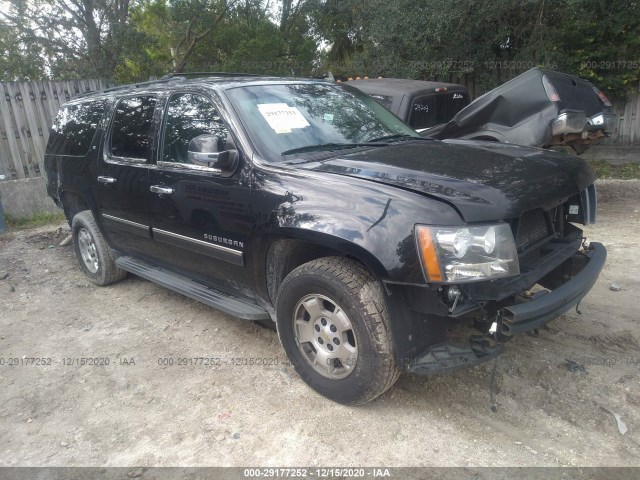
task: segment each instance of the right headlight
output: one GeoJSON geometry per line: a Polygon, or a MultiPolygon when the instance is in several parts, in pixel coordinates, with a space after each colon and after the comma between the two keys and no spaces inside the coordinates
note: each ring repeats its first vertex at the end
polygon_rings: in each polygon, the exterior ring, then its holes
{"type": "Polygon", "coordinates": [[[429,281],[444,283],[459,283],[492,279],[518,275],[520,271],[516,248],[511,228],[505,223],[491,225],[448,227],[416,225],[416,239],[426,275],[429,281]]]}

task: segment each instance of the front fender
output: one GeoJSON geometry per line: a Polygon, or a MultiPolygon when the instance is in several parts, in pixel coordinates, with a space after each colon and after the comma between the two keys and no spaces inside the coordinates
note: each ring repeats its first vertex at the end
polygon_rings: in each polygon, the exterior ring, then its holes
{"type": "Polygon", "coordinates": [[[303,171],[292,168],[254,169],[252,197],[257,217],[254,253],[255,267],[264,268],[265,258],[270,244],[279,239],[296,239],[328,248],[358,259],[382,280],[404,283],[425,283],[414,240],[414,225],[418,223],[459,225],[463,221],[453,208],[443,202],[400,188],[360,179],[319,172],[303,171]]]}

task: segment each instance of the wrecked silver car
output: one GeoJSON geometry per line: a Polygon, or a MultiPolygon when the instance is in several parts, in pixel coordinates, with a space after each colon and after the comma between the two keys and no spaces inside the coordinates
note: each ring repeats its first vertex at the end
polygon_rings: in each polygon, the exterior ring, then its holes
{"type": "Polygon", "coordinates": [[[606,95],[585,79],[563,73],[533,68],[476,99],[457,114],[447,123],[428,130],[424,134],[437,139],[475,139],[490,140],[520,145],[540,147],[570,146],[579,154],[608,135],[614,119],[611,104],[606,95]]]}

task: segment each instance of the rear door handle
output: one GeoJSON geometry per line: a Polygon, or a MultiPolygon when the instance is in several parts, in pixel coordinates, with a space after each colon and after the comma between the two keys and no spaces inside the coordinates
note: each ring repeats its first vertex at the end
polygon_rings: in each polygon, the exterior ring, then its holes
{"type": "Polygon", "coordinates": [[[98,176],[98,179],[97,177],[98,182],[105,184],[111,184],[116,183],[117,179],[116,179],[112,177],[102,176],[98,176]]]}
{"type": "Polygon", "coordinates": [[[169,195],[175,192],[173,188],[155,185],[150,187],[150,191],[159,194],[164,194],[169,195]]]}

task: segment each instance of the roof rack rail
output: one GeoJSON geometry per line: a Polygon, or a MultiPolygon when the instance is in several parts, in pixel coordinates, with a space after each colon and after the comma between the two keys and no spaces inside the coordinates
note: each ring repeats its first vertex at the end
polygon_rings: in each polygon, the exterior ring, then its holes
{"type": "Polygon", "coordinates": [[[190,72],[186,73],[172,73],[165,75],[159,79],[136,83],[117,86],[104,89],[86,92],[73,97],[73,99],[81,98],[90,95],[115,91],[128,88],[140,88],[146,86],[180,80],[184,80],[188,77],[205,75],[210,76],[239,77],[255,77],[262,76],[258,74],[225,72],[190,72]]]}
{"type": "Polygon", "coordinates": [[[161,80],[165,80],[178,77],[185,77],[202,76],[204,75],[209,76],[232,77],[253,77],[264,76],[259,74],[246,73],[226,72],[189,72],[185,73],[170,73],[161,77],[161,80]]]}
{"type": "Polygon", "coordinates": [[[74,96],[73,99],[79,98],[99,93],[103,93],[115,91],[128,88],[140,88],[145,86],[152,85],[160,83],[166,83],[172,81],[180,80],[184,80],[184,76],[173,76],[167,78],[163,77],[160,79],[117,86],[104,89],[85,92],[81,94],[74,96]]]}

